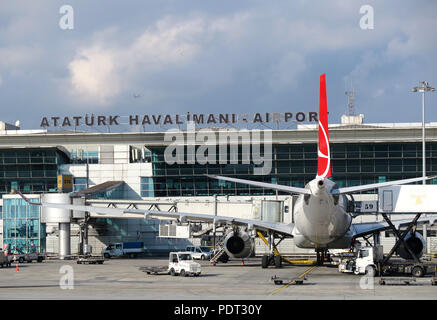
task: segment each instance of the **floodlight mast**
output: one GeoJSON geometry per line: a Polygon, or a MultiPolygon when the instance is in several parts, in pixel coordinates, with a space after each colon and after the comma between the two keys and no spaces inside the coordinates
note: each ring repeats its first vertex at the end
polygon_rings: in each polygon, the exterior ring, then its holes
{"type": "MultiPolygon", "coordinates": [[[[422,94],[422,174],[424,178],[426,175],[426,164],[425,143],[425,92],[428,91],[435,91],[435,88],[431,87],[428,83],[427,81],[419,81],[419,86],[414,87],[411,92],[421,92],[422,94]]],[[[427,181],[423,180],[423,184],[427,183],[425,182],[427,181]]]]}

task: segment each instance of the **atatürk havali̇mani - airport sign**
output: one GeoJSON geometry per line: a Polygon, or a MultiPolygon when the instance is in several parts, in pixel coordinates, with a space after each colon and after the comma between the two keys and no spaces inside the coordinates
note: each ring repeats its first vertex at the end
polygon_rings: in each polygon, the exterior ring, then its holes
{"type": "Polygon", "coordinates": [[[181,125],[191,123],[198,125],[216,125],[221,124],[228,125],[240,123],[251,123],[256,124],[298,122],[318,122],[318,112],[300,112],[294,113],[290,112],[276,113],[264,113],[242,114],[230,113],[208,114],[188,113],[184,114],[162,114],[130,115],[126,116],[114,115],[101,115],[87,114],[83,116],[51,116],[42,118],[40,127],[72,127],[87,126],[91,127],[98,126],[112,126],[125,125],[136,126],[140,125],[144,126],[163,125],[181,125]]]}

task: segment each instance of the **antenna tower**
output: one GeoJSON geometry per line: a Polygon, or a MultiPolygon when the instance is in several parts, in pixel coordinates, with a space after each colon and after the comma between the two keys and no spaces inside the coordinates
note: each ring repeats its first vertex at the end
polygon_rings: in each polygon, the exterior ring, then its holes
{"type": "Polygon", "coordinates": [[[355,114],[355,107],[354,103],[355,99],[355,92],[353,88],[352,87],[351,91],[346,91],[345,94],[347,95],[348,99],[348,116],[354,116],[355,114]]]}

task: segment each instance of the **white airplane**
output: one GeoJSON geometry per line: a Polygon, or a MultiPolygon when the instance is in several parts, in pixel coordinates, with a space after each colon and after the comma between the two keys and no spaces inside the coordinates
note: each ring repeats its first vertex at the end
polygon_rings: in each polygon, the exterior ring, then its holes
{"type": "MultiPolygon", "coordinates": [[[[430,179],[435,177],[423,177],[349,187],[339,188],[336,183],[328,179],[331,175],[326,88],[325,73],[320,78],[318,169],[317,176],[303,188],[287,186],[220,176],[209,176],[212,178],[282,191],[292,194],[299,194],[294,210],[294,223],[282,223],[194,213],[176,212],[166,212],[150,210],[112,208],[44,203],[38,204],[43,207],[58,208],[92,212],[103,214],[117,215],[122,218],[124,214],[140,214],[147,218],[170,220],[175,219],[182,223],[191,221],[196,222],[206,222],[227,227],[229,232],[225,235],[223,243],[225,251],[229,257],[238,258],[243,258],[251,256],[254,250],[254,241],[257,231],[267,233],[270,247],[270,254],[263,257],[262,264],[263,269],[272,263],[279,268],[281,264],[281,256],[273,254],[277,244],[274,240],[290,237],[294,238],[296,246],[300,248],[314,248],[317,253],[317,262],[322,265],[327,249],[342,249],[351,248],[357,238],[378,233],[391,228],[388,222],[352,223],[353,218],[350,203],[345,195],[392,185],[400,185],[430,179]]],[[[410,249],[417,256],[421,256],[424,246],[424,240],[420,233],[412,232],[407,235],[399,248],[398,253],[405,259],[411,258],[410,249]],[[404,243],[409,244],[406,248],[404,243]]],[[[398,229],[410,225],[411,220],[404,219],[390,222],[398,229]]],[[[416,224],[434,224],[435,217],[425,217],[416,220],[416,224]]]]}

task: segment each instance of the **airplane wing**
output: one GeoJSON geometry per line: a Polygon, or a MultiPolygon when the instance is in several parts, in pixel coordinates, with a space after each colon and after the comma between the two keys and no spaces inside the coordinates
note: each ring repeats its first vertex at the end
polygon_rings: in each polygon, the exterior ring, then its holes
{"type": "Polygon", "coordinates": [[[221,224],[232,224],[249,226],[258,230],[267,231],[271,230],[286,235],[291,236],[295,224],[276,223],[258,220],[237,218],[236,217],[218,216],[197,213],[175,212],[171,212],[152,210],[133,209],[113,208],[89,206],[69,205],[46,203],[42,203],[42,207],[60,208],[72,210],[94,212],[98,214],[102,214],[102,218],[106,214],[115,215],[123,219],[123,214],[135,214],[144,215],[145,220],[146,219],[177,220],[181,222],[203,222],[221,224]]]}
{"type": "MultiPolygon", "coordinates": [[[[311,194],[310,189],[274,184],[248,180],[228,177],[207,175],[208,177],[221,180],[249,185],[281,191],[297,194],[311,194]]],[[[331,190],[332,194],[338,194],[351,193],[365,191],[388,186],[405,184],[427,180],[436,178],[437,176],[433,176],[429,177],[422,177],[392,181],[358,186],[340,188],[331,190]]]]}
{"type": "Polygon", "coordinates": [[[250,185],[265,188],[291,193],[300,194],[311,194],[310,190],[308,189],[296,187],[287,186],[275,184],[261,182],[249,180],[219,176],[207,175],[208,177],[221,180],[238,183],[250,185]]]}
{"type": "Polygon", "coordinates": [[[90,206],[74,205],[50,203],[39,203],[31,202],[23,195],[18,191],[14,191],[18,194],[27,202],[32,205],[38,205],[43,207],[65,209],[71,210],[93,212],[102,215],[102,217],[108,216],[122,218],[126,214],[134,214],[143,215],[145,219],[178,220],[181,222],[186,222],[190,221],[197,222],[205,222],[219,224],[231,224],[248,226],[248,227],[263,231],[274,231],[288,236],[292,236],[294,224],[277,223],[259,220],[236,218],[237,217],[217,216],[204,214],[180,212],[169,212],[153,210],[132,209],[114,208],[90,206]]]}
{"type": "Polygon", "coordinates": [[[177,219],[182,222],[187,221],[195,221],[212,223],[229,224],[233,224],[247,226],[254,228],[258,230],[267,231],[274,231],[286,235],[291,236],[295,224],[289,224],[249,219],[245,219],[233,217],[219,216],[210,215],[194,213],[174,212],[153,211],[149,211],[143,210],[146,212],[146,216],[150,218],[161,219],[168,219],[170,218],[177,219]]]}
{"type": "MultiPolygon", "coordinates": [[[[354,234],[354,237],[360,237],[387,230],[392,230],[386,221],[379,222],[374,222],[351,224],[351,230],[354,234]]],[[[422,217],[418,219],[417,224],[418,225],[428,224],[433,225],[437,219],[436,215],[431,217],[422,217]]],[[[391,221],[395,227],[399,229],[401,227],[407,227],[412,221],[412,219],[404,219],[402,220],[397,220],[391,221]]]]}
{"type": "Polygon", "coordinates": [[[333,195],[334,194],[338,194],[351,193],[365,191],[383,187],[394,185],[398,185],[411,183],[436,178],[437,176],[433,176],[429,177],[423,177],[407,179],[391,181],[390,182],[386,182],[371,184],[362,185],[358,186],[346,187],[332,190],[333,195]]]}

